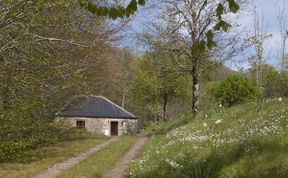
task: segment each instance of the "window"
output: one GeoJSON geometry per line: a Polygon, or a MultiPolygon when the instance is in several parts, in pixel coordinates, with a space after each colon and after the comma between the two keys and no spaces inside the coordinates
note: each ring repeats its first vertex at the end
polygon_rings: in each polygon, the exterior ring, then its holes
{"type": "Polygon", "coordinates": [[[76,127],[79,128],[85,128],[85,121],[76,121],[76,127]]]}

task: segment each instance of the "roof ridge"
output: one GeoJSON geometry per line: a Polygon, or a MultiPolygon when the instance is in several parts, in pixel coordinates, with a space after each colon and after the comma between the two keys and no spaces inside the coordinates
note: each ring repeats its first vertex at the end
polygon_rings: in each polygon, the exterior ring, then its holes
{"type": "Polygon", "coordinates": [[[125,112],[126,112],[132,116],[136,118],[136,116],[131,113],[123,108],[123,107],[120,106],[115,103],[107,98],[103,96],[97,96],[95,97],[99,97],[107,101],[111,104],[115,106],[125,112]]]}

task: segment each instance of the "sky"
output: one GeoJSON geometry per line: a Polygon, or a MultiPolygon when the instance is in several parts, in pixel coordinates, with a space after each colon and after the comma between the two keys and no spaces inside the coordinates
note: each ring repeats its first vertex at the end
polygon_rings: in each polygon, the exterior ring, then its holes
{"type": "MultiPolygon", "coordinates": [[[[253,6],[257,7],[256,8],[258,18],[259,16],[260,22],[258,23],[262,24],[264,33],[271,36],[267,38],[264,44],[264,62],[272,65],[276,67],[280,67],[279,58],[279,53],[280,47],[279,49],[281,37],[279,29],[279,25],[277,17],[283,8],[287,11],[285,15],[286,15],[287,31],[288,29],[288,0],[255,0],[254,3],[251,3],[251,7],[249,7],[247,11],[240,12],[239,17],[240,15],[239,24],[251,35],[253,35],[254,29],[253,6]]],[[[239,58],[241,62],[237,63],[232,63],[225,64],[236,70],[239,66],[245,68],[249,67],[248,61],[242,58],[242,62],[240,56],[239,58]]],[[[247,57],[252,55],[256,52],[252,49],[246,51],[242,56],[247,57]]]]}
{"type": "MultiPolygon", "coordinates": [[[[270,38],[267,38],[264,44],[264,62],[272,65],[276,67],[280,67],[279,58],[279,49],[280,39],[279,24],[277,20],[277,16],[281,9],[285,9],[287,12],[286,16],[287,26],[288,31],[288,0],[249,0],[249,4],[247,8],[241,10],[238,14],[237,23],[240,25],[239,30],[243,31],[243,35],[253,36],[254,32],[253,24],[254,24],[253,12],[256,6],[257,14],[263,27],[263,31],[267,34],[271,34],[270,38]]],[[[146,49],[143,45],[135,43],[137,36],[142,32],[148,31],[147,27],[145,24],[146,21],[155,21],[155,9],[151,10],[144,9],[140,9],[137,13],[133,18],[129,26],[125,31],[123,35],[125,37],[123,46],[134,50],[135,53],[141,54],[146,49]]],[[[255,52],[254,48],[250,48],[242,54],[238,56],[234,59],[225,63],[225,65],[235,70],[242,68],[246,69],[250,67],[249,63],[247,59],[252,56],[255,52]]],[[[288,53],[288,47],[287,50],[288,53]]]]}

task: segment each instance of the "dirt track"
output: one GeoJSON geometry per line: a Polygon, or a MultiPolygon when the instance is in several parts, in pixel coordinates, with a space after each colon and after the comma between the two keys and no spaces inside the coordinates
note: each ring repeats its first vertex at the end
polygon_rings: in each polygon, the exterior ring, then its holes
{"type": "Polygon", "coordinates": [[[98,151],[104,148],[118,139],[118,137],[114,137],[110,139],[100,144],[99,144],[85,152],[81,153],[76,157],[71,158],[63,162],[56,164],[52,167],[47,170],[41,174],[35,177],[36,178],[55,178],[60,175],[63,171],[67,170],[73,166],[77,164],[81,161],[88,157],[88,156],[92,155],[98,151]]]}
{"type": "Polygon", "coordinates": [[[107,171],[107,172],[104,176],[104,178],[121,178],[125,173],[130,163],[137,158],[137,157],[141,152],[143,147],[148,140],[148,138],[146,137],[140,137],[134,145],[126,154],[116,165],[112,170],[107,171]]]}

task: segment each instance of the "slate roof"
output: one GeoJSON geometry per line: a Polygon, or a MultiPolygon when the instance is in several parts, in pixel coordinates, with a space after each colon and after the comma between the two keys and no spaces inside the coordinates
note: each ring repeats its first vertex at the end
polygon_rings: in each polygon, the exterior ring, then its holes
{"type": "Polygon", "coordinates": [[[120,118],[133,119],[137,119],[134,115],[124,109],[108,99],[102,96],[77,96],[79,97],[74,97],[68,105],[60,112],[56,114],[57,116],[64,117],[81,117],[100,118],[120,118]]]}

